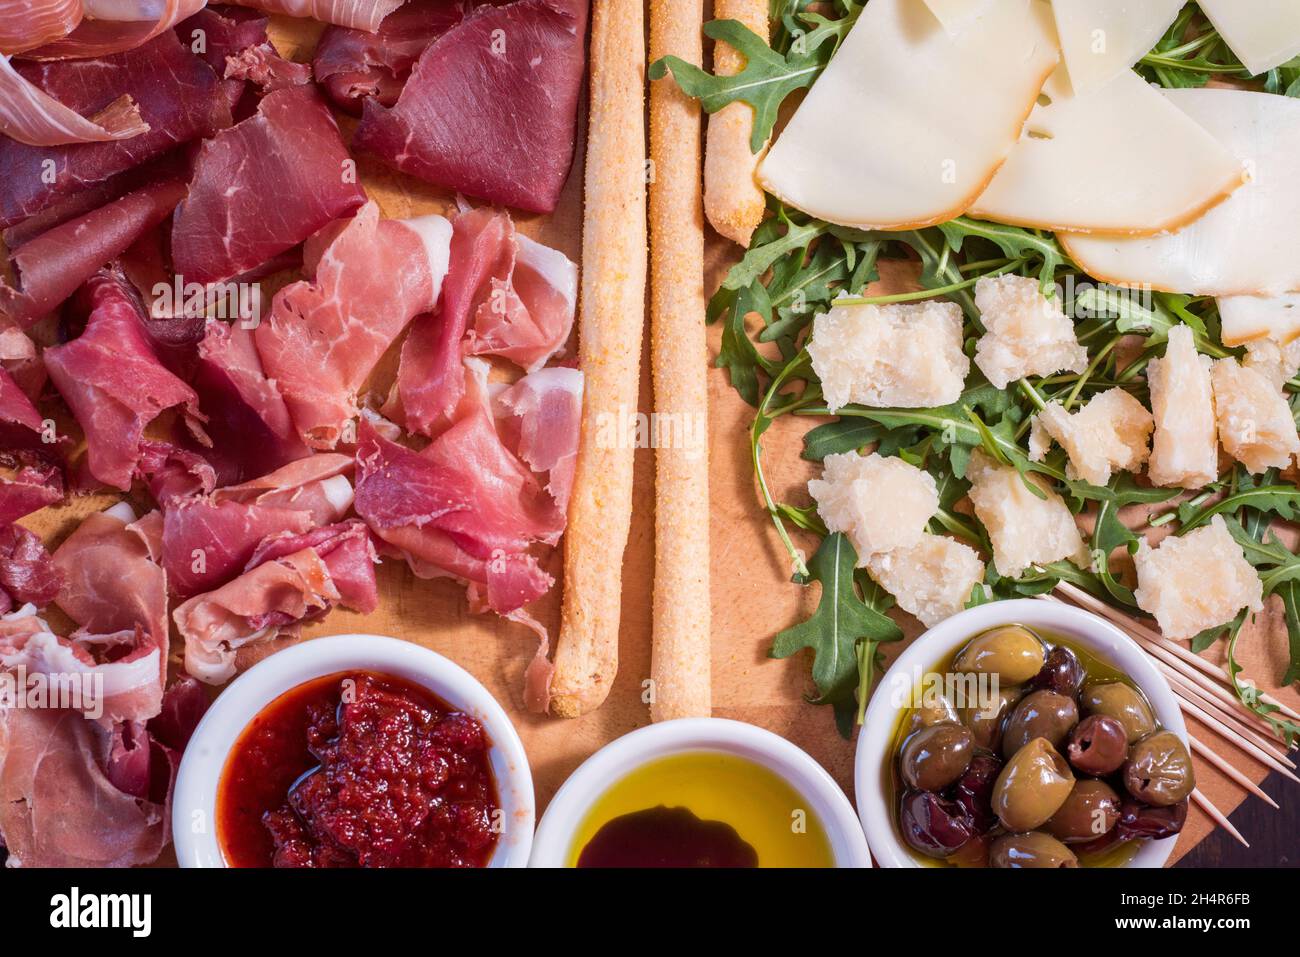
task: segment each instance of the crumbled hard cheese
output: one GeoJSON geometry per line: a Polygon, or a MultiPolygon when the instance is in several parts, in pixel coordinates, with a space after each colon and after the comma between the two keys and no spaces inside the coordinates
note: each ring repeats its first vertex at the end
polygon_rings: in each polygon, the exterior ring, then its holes
{"type": "Polygon", "coordinates": [[[1031,460],[1040,461],[1045,455],[1049,444],[1043,432],[1061,444],[1069,458],[1068,475],[1099,486],[1105,485],[1111,480],[1112,470],[1137,471],[1148,457],[1150,436],[1154,425],[1151,413],[1134,397],[1123,389],[1117,387],[1097,395],[1077,413],[1071,414],[1056,402],[1049,403],[1034,419],[1031,429],[1030,446],[1031,460]]]}
{"type": "Polygon", "coordinates": [[[1149,460],[1148,475],[1153,485],[1199,488],[1215,480],[1218,470],[1218,451],[1209,357],[1197,354],[1191,329],[1182,325],[1170,329],[1165,356],[1149,362],[1147,376],[1155,425],[1152,453],[1149,460]]]}
{"type": "Polygon", "coordinates": [[[1244,367],[1254,370],[1265,377],[1279,390],[1300,371],[1300,337],[1284,345],[1270,338],[1251,340],[1246,345],[1246,354],[1243,361],[1244,367]]]}
{"type": "Polygon", "coordinates": [[[980,279],[976,285],[976,304],[986,331],[977,344],[974,362],[994,387],[1004,388],[1011,382],[1029,375],[1044,376],[1063,371],[1083,372],[1088,362],[1087,352],[1076,340],[1073,324],[1061,309],[1059,297],[1049,299],[1042,294],[1037,279],[1006,275],[980,279]]]}
{"type": "Polygon", "coordinates": [[[927,522],[939,507],[937,485],[930,474],[898,457],[885,457],[875,453],[864,456],[856,452],[826,456],[822,478],[809,481],[808,488],[828,529],[845,533],[853,543],[861,566],[872,554],[917,544],[924,533],[927,522]]]}
{"type": "Polygon", "coordinates": [[[954,403],[961,395],[970,362],[962,351],[962,311],[955,303],[927,300],[920,303],[880,305],[838,305],[815,319],[808,349],[826,401],[832,412],[852,402],[877,407],[930,407],[954,403]]]}
{"type": "Polygon", "coordinates": [[[1230,534],[1222,517],[1215,515],[1208,526],[1198,527],[1182,536],[1168,536],[1154,549],[1143,540],[1134,558],[1138,583],[1135,595],[1139,607],[1154,616],[1165,636],[1175,640],[1187,639],[1207,629],[1228,623],[1243,607],[1258,612],[1262,609],[1262,587],[1260,578],[1230,534]]]}
{"type": "Polygon", "coordinates": [[[1214,362],[1211,374],[1219,437],[1224,449],[1254,474],[1270,468],[1285,468],[1300,449],[1300,435],[1286,398],[1279,388],[1258,372],[1240,365],[1235,358],[1228,357],[1214,362]]]}
{"type": "Polygon", "coordinates": [[[973,589],[983,578],[984,566],[977,552],[969,546],[945,536],[926,534],[916,545],[871,556],[867,563],[867,569],[872,578],[895,598],[899,606],[929,627],[964,609],[973,589]]]}
{"type": "Polygon", "coordinates": [[[1084,568],[1090,564],[1090,558],[1074,518],[1065,502],[1037,476],[1027,476],[1043,493],[1043,497],[1034,494],[1025,484],[1025,480],[1015,468],[998,464],[978,449],[972,456],[965,476],[972,482],[969,494],[976,515],[988,531],[993,549],[993,560],[999,574],[1016,579],[1031,565],[1048,563],[1067,558],[1084,568]]]}

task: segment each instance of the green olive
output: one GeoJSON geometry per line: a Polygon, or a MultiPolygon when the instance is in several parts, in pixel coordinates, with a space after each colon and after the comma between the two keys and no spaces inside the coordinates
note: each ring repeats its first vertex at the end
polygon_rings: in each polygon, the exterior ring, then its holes
{"type": "Polygon", "coordinates": [[[1068,763],[1045,738],[1034,738],[1014,754],[1000,772],[993,789],[992,806],[1003,826],[1012,832],[1032,831],[1047,822],[1066,801],[1075,783],[1068,763]]]}
{"type": "Polygon", "coordinates": [[[1093,840],[1109,833],[1118,821],[1121,813],[1119,797],[1113,788],[1102,780],[1086,779],[1077,782],[1065,802],[1045,825],[1045,829],[1057,838],[1066,843],[1080,843],[1093,840]]]}
{"type": "Polygon", "coordinates": [[[977,746],[995,752],[999,750],[1006,718],[1024,693],[1020,686],[1000,686],[996,695],[986,708],[968,707],[960,709],[961,722],[972,732],[977,746]]]}
{"type": "Polygon", "coordinates": [[[1070,732],[1078,722],[1078,710],[1073,698],[1048,690],[1032,691],[1018,702],[1006,725],[1002,743],[1003,756],[1009,757],[1031,740],[1039,737],[1047,739],[1055,749],[1061,750],[1070,732]]]}
{"type": "Polygon", "coordinates": [[[921,729],[907,739],[900,752],[900,770],[903,778],[910,786],[922,791],[939,791],[959,778],[967,770],[974,753],[974,742],[969,730],[953,721],[921,729]]]}
{"type": "Polygon", "coordinates": [[[1159,807],[1167,807],[1178,803],[1188,796],[1195,787],[1194,771],[1190,756],[1182,741],[1173,732],[1161,731],[1145,737],[1131,748],[1129,758],[1123,769],[1125,787],[1134,798],[1147,804],[1159,807]]]}
{"type": "Polygon", "coordinates": [[[989,860],[990,866],[996,868],[1077,868],[1079,864],[1075,854],[1063,844],[1051,835],[1039,832],[1003,835],[992,843],[989,860]]]}
{"type": "Polygon", "coordinates": [[[998,675],[1001,682],[1010,685],[1022,684],[1037,675],[1044,666],[1046,651],[1043,641],[1030,630],[1020,625],[1009,625],[992,629],[974,637],[959,653],[954,665],[957,671],[977,674],[998,675]]]}
{"type": "Polygon", "coordinates": [[[946,696],[939,694],[924,694],[920,705],[911,711],[907,724],[909,734],[921,729],[944,723],[958,722],[958,713],[946,696]]]}
{"type": "Polygon", "coordinates": [[[1086,685],[1081,695],[1082,709],[1089,714],[1097,714],[1114,718],[1124,726],[1129,745],[1155,731],[1156,724],[1150,707],[1141,693],[1131,686],[1119,681],[1112,681],[1086,685]]]}

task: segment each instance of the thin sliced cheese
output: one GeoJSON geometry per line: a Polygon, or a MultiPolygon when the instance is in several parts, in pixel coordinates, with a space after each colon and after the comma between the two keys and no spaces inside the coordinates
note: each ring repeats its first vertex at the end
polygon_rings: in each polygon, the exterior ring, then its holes
{"type": "Polygon", "coordinates": [[[997,0],[925,0],[926,4],[934,15],[949,33],[955,35],[971,20],[979,15],[997,0]]]}
{"type": "Polygon", "coordinates": [[[1295,157],[1300,154],[1300,100],[1259,92],[1212,88],[1167,90],[1163,94],[1241,159],[1249,181],[1194,222],[1174,233],[1150,237],[1126,237],[1060,232],[1058,238],[1076,263],[1094,278],[1122,285],[1146,285],[1158,290],[1217,296],[1246,295],[1276,295],[1300,290],[1300,256],[1296,255],[1294,229],[1300,218],[1300,179],[1295,176],[1295,157]]]}
{"type": "Polygon", "coordinates": [[[783,201],[817,217],[840,224],[864,228],[905,229],[931,225],[961,215],[982,192],[1015,143],[1045,78],[1059,60],[1049,8],[1040,0],[1000,0],[972,18],[955,37],[949,34],[920,0],[872,0],[758,169],[759,184],[783,201]]]}
{"type": "Polygon", "coordinates": [[[1242,296],[1220,297],[1217,302],[1221,320],[1222,342],[1227,346],[1238,346],[1250,341],[1266,338],[1284,346],[1300,336],[1300,295],[1293,294],[1275,297],[1242,296]]]}
{"type": "Polygon", "coordinates": [[[1078,93],[1087,93],[1099,89],[1115,77],[1127,71],[1152,48],[1177,17],[1184,0],[1051,0],[1061,46],[1071,82],[1078,93]]]}
{"type": "Polygon", "coordinates": [[[1189,223],[1243,183],[1241,162],[1185,113],[1135,73],[1125,69],[1099,89],[1082,95],[1073,94],[1063,68],[1059,67],[1048,80],[1020,140],[990,184],[969,211],[970,215],[1024,227],[1151,236],[1189,223]]]}
{"type": "Polygon", "coordinates": [[[1200,0],[1200,7],[1237,57],[1257,76],[1300,54],[1300,4],[1293,0],[1200,0]]]}

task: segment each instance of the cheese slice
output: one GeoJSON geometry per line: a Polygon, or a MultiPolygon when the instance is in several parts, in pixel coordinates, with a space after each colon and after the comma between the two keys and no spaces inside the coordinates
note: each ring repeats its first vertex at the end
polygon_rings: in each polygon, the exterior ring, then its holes
{"type": "Polygon", "coordinates": [[[963,213],[982,192],[1015,143],[1045,78],[1059,59],[1049,7],[1041,0],[999,0],[971,19],[956,36],[950,35],[920,0],[870,0],[840,48],[758,168],[758,181],[768,192],[811,215],[846,226],[888,229],[915,228],[945,221],[963,213]]]}
{"type": "Polygon", "coordinates": [[[1153,47],[1177,17],[1184,0],[1052,0],[1052,7],[1069,78],[1076,92],[1081,94],[1098,90],[1115,77],[1126,72],[1153,47]]]}
{"type": "Polygon", "coordinates": [[[1200,7],[1237,57],[1257,76],[1300,54],[1300,4],[1293,0],[1201,0],[1200,7]]]}
{"type": "Polygon", "coordinates": [[[956,35],[971,20],[979,15],[997,0],[925,0],[926,4],[948,33],[956,35]]]}
{"type": "Polygon", "coordinates": [[[1096,91],[1074,95],[1062,66],[1047,81],[1020,140],[990,184],[968,212],[973,216],[1033,228],[1147,235],[1184,226],[1242,184],[1241,162],[1185,113],[1135,73],[1125,69],[1096,91]]]}
{"type": "Polygon", "coordinates": [[[1243,296],[1220,297],[1217,301],[1221,322],[1221,336],[1224,346],[1237,346],[1253,340],[1267,338],[1283,346],[1300,337],[1300,295],[1291,294],[1275,297],[1243,296]]]}
{"type": "Polygon", "coordinates": [[[1259,92],[1212,88],[1167,90],[1163,94],[1242,160],[1248,181],[1198,219],[1174,233],[1148,237],[1131,237],[1060,232],[1057,238],[1080,267],[1096,279],[1123,285],[1147,285],[1158,290],[1213,296],[1274,295],[1300,290],[1300,255],[1296,255],[1295,226],[1300,220],[1300,179],[1295,174],[1295,157],[1300,155],[1300,100],[1259,92]]]}

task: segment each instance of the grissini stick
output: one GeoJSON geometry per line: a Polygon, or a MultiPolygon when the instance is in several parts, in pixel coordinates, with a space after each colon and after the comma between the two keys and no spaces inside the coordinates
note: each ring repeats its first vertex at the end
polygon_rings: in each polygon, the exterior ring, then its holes
{"type": "MultiPolygon", "coordinates": [[[[649,192],[651,352],[656,429],[655,546],[650,713],[654,721],[707,716],[711,713],[710,662],[709,502],[707,439],[707,351],[703,278],[704,234],[700,165],[701,115],[698,102],[684,94],[671,77],[650,83],[650,151],[653,174],[649,192]]],[[[703,0],[650,0],[650,60],[672,54],[698,67],[702,63],[703,0]]]]}
{"type": "Polygon", "coordinates": [[[645,70],[644,10],[641,0],[594,0],[590,48],[590,106],[586,163],[579,329],[581,367],[585,377],[583,418],[565,541],[564,594],[550,692],[550,710],[559,717],[575,717],[598,708],[608,694],[617,671],[623,558],[631,521],[634,443],[627,440],[625,420],[636,414],[645,308],[646,257],[645,70]]]}
{"type": "MultiPolygon", "coordinates": [[[[756,155],[751,151],[750,140],[753,129],[753,108],[746,103],[733,101],[709,117],[704,172],[705,209],[709,222],[718,233],[747,248],[754,229],[761,223],[765,208],[764,194],[755,181],[755,171],[764,151],[756,155]]],[[[714,18],[738,20],[765,41],[769,43],[768,0],[714,0],[714,18]]],[[[734,75],[744,69],[745,57],[725,42],[717,41],[714,48],[713,63],[715,75],[734,75]]]]}

